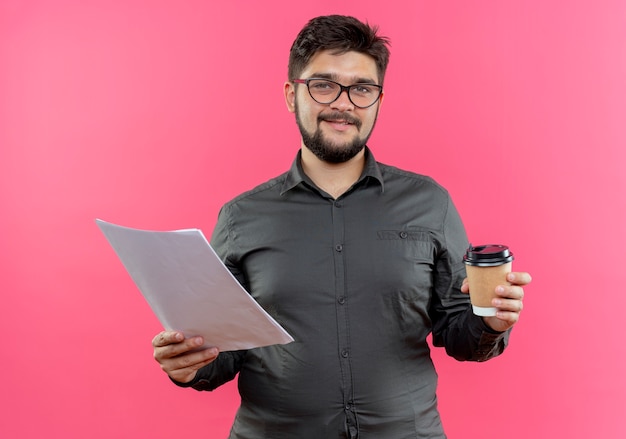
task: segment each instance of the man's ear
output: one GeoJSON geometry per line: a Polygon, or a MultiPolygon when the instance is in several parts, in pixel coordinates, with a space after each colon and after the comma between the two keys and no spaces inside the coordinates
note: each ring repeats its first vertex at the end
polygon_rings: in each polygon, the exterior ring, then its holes
{"type": "Polygon", "coordinates": [[[289,81],[284,83],[284,92],[285,100],[288,111],[294,113],[295,111],[295,84],[289,81]]]}

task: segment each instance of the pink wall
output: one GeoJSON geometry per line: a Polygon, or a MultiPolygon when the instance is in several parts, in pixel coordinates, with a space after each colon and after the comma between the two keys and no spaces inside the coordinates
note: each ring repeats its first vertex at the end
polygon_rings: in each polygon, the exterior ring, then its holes
{"type": "Polygon", "coordinates": [[[308,18],[325,13],[349,13],[378,24],[394,43],[380,123],[370,143],[379,160],[431,175],[451,190],[473,241],[507,242],[517,254],[516,267],[534,273],[534,283],[527,290],[526,307],[506,355],[486,364],[458,364],[438,350],[433,354],[440,373],[440,406],[450,438],[620,438],[626,436],[624,311],[626,303],[621,273],[626,224],[626,3],[620,0],[416,1],[219,2],[181,1],[37,1],[3,0],[0,4],[0,284],[2,303],[0,364],[3,380],[0,408],[0,436],[8,438],[118,438],[225,437],[238,403],[233,384],[208,394],[174,388],[151,359],[150,339],[161,327],[93,222],[96,217],[136,227],[161,229],[199,227],[210,233],[220,205],[236,194],[287,169],[298,146],[298,133],[281,95],[290,43],[308,18]]]}

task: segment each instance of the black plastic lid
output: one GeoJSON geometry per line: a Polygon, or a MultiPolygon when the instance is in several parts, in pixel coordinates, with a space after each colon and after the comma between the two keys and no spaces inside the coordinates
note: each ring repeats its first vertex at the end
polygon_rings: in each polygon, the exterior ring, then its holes
{"type": "Polygon", "coordinates": [[[514,257],[507,246],[494,244],[482,245],[474,247],[470,244],[463,259],[467,265],[478,266],[498,266],[512,261],[514,257]]]}

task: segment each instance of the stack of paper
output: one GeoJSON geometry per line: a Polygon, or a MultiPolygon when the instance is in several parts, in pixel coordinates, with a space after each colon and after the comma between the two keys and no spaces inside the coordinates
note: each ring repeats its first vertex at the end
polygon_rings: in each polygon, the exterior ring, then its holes
{"type": "Polygon", "coordinates": [[[189,229],[163,232],[133,229],[116,225],[100,220],[95,221],[106,237],[130,275],[165,329],[181,331],[188,337],[200,335],[204,338],[206,347],[215,346],[222,351],[247,349],[275,344],[285,344],[293,341],[292,337],[247,293],[221,261],[199,229],[189,229]]]}

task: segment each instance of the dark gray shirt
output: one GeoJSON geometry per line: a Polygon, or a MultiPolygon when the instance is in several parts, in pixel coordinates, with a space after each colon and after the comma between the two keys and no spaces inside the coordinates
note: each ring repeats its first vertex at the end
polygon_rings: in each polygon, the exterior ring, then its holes
{"type": "Polygon", "coordinates": [[[447,191],[427,177],[378,163],[366,148],[366,167],[357,184],[336,200],[315,186],[302,171],[299,154],[289,171],[237,197],[222,208],[211,242],[217,253],[250,294],[296,339],[294,343],[220,354],[215,362],[200,370],[190,385],[198,390],[211,390],[239,375],[240,406],[230,436],[234,439],[318,439],[351,438],[368,439],[445,438],[437,409],[436,390],[437,378],[426,339],[432,330],[434,346],[445,346],[448,354],[460,360],[484,361],[503,352],[509,335],[491,332],[482,319],[472,314],[467,295],[459,291],[466,272],[461,258],[468,244],[464,228],[447,191]]]}

